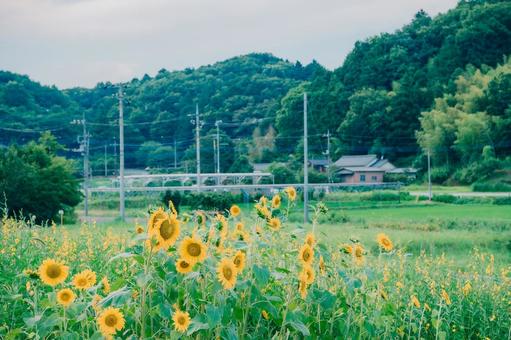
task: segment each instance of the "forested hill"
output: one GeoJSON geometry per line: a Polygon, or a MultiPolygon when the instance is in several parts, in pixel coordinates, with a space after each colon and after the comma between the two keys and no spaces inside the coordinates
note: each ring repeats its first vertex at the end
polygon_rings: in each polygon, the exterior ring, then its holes
{"type": "MultiPolygon", "coordinates": [[[[193,131],[189,115],[194,113],[197,102],[205,125],[201,131],[204,172],[213,170],[212,136],[215,131],[214,121],[220,120],[222,170],[228,170],[236,159],[247,157],[252,161],[287,161],[301,157],[303,91],[307,91],[309,98],[310,126],[310,148],[312,156],[320,156],[326,149],[325,134],[329,131],[332,136],[332,154],[377,152],[398,160],[417,158],[419,167],[422,150],[435,139],[435,161],[441,165],[447,158],[449,166],[466,161],[468,153],[475,155],[469,159],[475,162],[485,146],[490,146],[499,157],[509,155],[510,136],[505,122],[511,121],[510,97],[511,86],[507,56],[511,55],[511,1],[461,1],[454,9],[433,18],[421,11],[404,28],[392,33],[384,33],[357,43],[340,68],[330,72],[315,62],[305,66],[288,62],[268,54],[250,54],[203,67],[170,72],[162,69],[155,77],[146,76],[124,84],[126,95],[126,141],[128,166],[139,167],[173,164],[173,147],[176,140],[179,162],[194,167],[193,131]],[[463,134],[477,126],[487,132],[487,140],[463,138],[463,134]],[[444,132],[445,124],[430,113],[443,111],[450,130],[444,132]],[[462,96],[471,96],[470,100],[459,102],[462,96]],[[474,103],[470,108],[462,107],[467,102],[474,103]],[[453,114],[452,108],[466,114],[453,114]]],[[[0,112],[2,124],[2,144],[36,136],[31,131],[50,129],[67,145],[72,146],[81,127],[68,125],[70,121],[85,113],[92,134],[91,152],[100,170],[105,143],[111,156],[117,133],[117,108],[116,89],[108,84],[99,84],[93,89],[78,88],[61,91],[55,88],[43,87],[23,76],[2,72],[0,76],[0,112]]]]}

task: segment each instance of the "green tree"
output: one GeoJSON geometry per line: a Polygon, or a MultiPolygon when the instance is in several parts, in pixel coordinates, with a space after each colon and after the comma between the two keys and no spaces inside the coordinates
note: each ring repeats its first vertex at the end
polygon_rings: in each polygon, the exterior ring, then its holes
{"type": "Polygon", "coordinates": [[[38,221],[43,221],[54,219],[60,209],[71,211],[81,200],[81,194],[79,190],[79,182],[74,175],[74,166],[73,162],[55,154],[53,149],[60,148],[55,138],[45,134],[39,139],[39,143],[31,142],[23,146],[13,145],[5,149],[0,150],[0,194],[5,197],[9,214],[23,215],[25,216],[34,215],[38,221]]]}

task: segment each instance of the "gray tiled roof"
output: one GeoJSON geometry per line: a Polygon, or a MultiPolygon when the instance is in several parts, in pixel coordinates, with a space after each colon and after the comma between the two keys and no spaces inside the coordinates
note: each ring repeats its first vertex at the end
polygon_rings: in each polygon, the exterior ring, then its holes
{"type": "Polygon", "coordinates": [[[371,154],[369,155],[351,155],[343,156],[334,163],[336,167],[367,167],[372,165],[370,164],[379,160],[375,154],[371,154]]]}

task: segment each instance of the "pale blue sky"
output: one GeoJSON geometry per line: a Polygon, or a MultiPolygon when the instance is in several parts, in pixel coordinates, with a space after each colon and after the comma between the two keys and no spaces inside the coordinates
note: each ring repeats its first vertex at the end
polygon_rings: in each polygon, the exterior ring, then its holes
{"type": "Polygon", "coordinates": [[[160,69],[176,70],[213,63],[233,56],[254,52],[269,52],[286,59],[307,63],[314,59],[329,68],[339,67],[355,42],[384,31],[391,32],[408,23],[418,10],[423,9],[432,16],[456,6],[457,0],[223,0],[0,0],[0,69],[26,74],[44,84],[53,84],[63,88],[78,86],[92,87],[99,81],[124,81],[147,74],[153,75],[160,69]]]}

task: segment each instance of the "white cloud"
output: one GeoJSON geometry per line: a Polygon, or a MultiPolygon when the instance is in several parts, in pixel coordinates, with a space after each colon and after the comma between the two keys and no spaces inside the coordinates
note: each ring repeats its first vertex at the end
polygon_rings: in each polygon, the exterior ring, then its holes
{"type": "Polygon", "coordinates": [[[65,87],[76,86],[92,86],[99,81],[122,81],[148,73],[153,74],[160,68],[175,69],[206,64],[249,52],[271,52],[280,57],[307,62],[315,59],[329,68],[338,67],[355,42],[383,31],[394,31],[410,21],[413,15],[421,8],[433,15],[454,6],[457,0],[364,0],[179,0],[0,0],[0,68],[27,74],[41,82],[65,87]]]}

